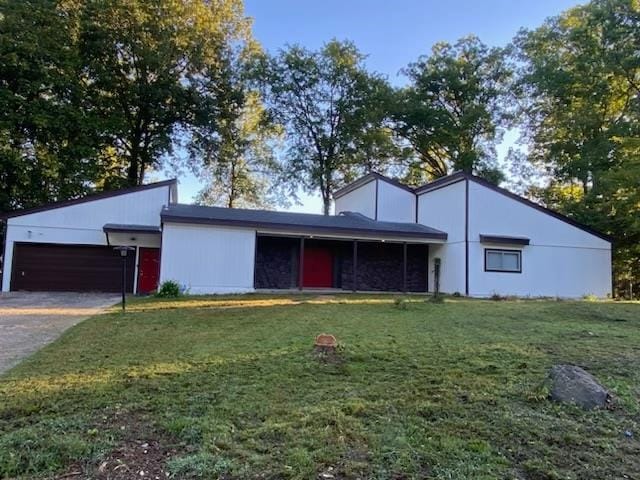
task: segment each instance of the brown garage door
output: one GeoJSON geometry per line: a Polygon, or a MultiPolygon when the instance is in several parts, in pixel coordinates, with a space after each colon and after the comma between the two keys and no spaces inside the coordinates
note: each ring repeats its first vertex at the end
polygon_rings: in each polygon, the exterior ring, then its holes
{"type": "MultiPolygon", "coordinates": [[[[11,290],[44,291],[78,291],[121,292],[122,274],[122,259],[112,247],[98,246],[80,246],[70,245],[15,243],[11,283],[11,290]]],[[[133,292],[133,286],[135,255],[131,251],[127,258],[127,272],[126,291],[133,292]]]]}

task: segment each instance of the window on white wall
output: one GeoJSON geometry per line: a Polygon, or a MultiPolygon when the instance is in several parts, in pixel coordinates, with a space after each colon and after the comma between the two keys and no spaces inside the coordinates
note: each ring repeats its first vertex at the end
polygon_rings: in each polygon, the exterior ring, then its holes
{"type": "Polygon", "coordinates": [[[489,249],[485,249],[485,271],[490,272],[502,272],[521,273],[522,269],[521,258],[521,250],[509,250],[489,249]]]}

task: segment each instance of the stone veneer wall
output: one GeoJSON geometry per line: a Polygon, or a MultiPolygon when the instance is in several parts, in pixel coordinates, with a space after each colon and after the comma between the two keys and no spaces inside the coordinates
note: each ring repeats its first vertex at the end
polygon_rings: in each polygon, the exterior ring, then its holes
{"type": "MultiPolygon", "coordinates": [[[[375,242],[358,242],[357,283],[357,289],[367,291],[403,291],[403,244],[375,242]]],[[[414,292],[427,292],[427,258],[428,250],[426,245],[407,245],[407,291],[414,292]]],[[[353,247],[343,251],[342,264],[341,287],[347,289],[353,289],[353,247]]]]}
{"type": "Polygon", "coordinates": [[[298,262],[299,240],[295,238],[277,237],[269,237],[257,236],[255,268],[255,288],[268,289],[288,289],[297,287],[298,271],[298,262]]]}
{"type": "MultiPolygon", "coordinates": [[[[255,288],[274,289],[283,289],[296,288],[298,284],[299,239],[282,237],[266,237],[258,236],[257,241],[255,276],[255,288]]],[[[403,245],[396,243],[370,242],[358,242],[358,277],[357,286],[358,290],[375,291],[403,291],[403,245]]],[[[334,257],[334,288],[353,289],[353,244],[349,241],[328,241],[307,239],[304,245],[330,248],[334,257]]],[[[407,245],[407,290],[411,292],[427,292],[427,265],[428,247],[424,245],[407,245]]]]}

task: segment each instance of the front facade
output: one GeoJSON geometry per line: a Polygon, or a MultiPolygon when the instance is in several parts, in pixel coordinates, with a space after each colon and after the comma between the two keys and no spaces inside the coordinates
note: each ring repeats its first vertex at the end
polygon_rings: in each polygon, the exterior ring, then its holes
{"type": "Polygon", "coordinates": [[[123,261],[114,250],[115,245],[133,247],[126,261],[126,290],[142,294],[155,290],[160,282],[174,279],[192,294],[252,292],[258,290],[325,289],[355,291],[431,292],[437,288],[442,292],[481,297],[493,295],[580,297],[589,294],[604,297],[611,294],[611,243],[607,237],[471,175],[456,173],[415,189],[373,172],[335,193],[335,215],[329,216],[186,205],[177,203],[176,181],[167,181],[104,194],[8,215],[2,290],[120,291],[123,261]]]}

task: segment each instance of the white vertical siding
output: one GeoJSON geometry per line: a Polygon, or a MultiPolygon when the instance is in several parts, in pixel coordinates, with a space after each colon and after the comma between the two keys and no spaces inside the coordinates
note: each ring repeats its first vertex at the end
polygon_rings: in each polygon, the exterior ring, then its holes
{"type": "Polygon", "coordinates": [[[431,245],[429,249],[429,288],[432,292],[435,284],[433,276],[433,258],[441,258],[441,275],[440,288],[442,292],[451,293],[457,292],[465,293],[465,189],[464,180],[454,184],[418,195],[418,223],[432,227],[446,232],[448,236],[446,244],[439,246],[431,245]]]}
{"type": "Polygon", "coordinates": [[[376,180],[374,180],[340,197],[335,200],[335,215],[346,211],[357,212],[373,219],[375,216],[376,180]]]}
{"type": "Polygon", "coordinates": [[[3,272],[2,291],[9,291],[12,265],[13,247],[15,242],[27,242],[87,245],[107,245],[106,237],[102,227],[107,223],[154,225],[160,226],[160,214],[163,207],[169,203],[170,186],[164,185],[158,187],[99,199],[11,218],[7,221],[7,233],[3,272]]]}
{"type": "Polygon", "coordinates": [[[174,280],[186,287],[191,294],[240,293],[254,291],[254,262],[256,233],[254,229],[249,229],[165,223],[163,227],[161,268],[160,281],[174,280]]]}
{"type": "Polygon", "coordinates": [[[416,198],[415,194],[404,189],[400,188],[382,180],[378,180],[378,192],[377,199],[378,203],[377,216],[377,220],[383,221],[411,223],[415,223],[415,210],[416,198]]]}
{"type": "Polygon", "coordinates": [[[609,242],[471,180],[469,186],[469,274],[470,294],[474,296],[488,296],[496,293],[501,295],[579,297],[588,294],[604,297],[611,293],[611,247],[609,242]],[[522,250],[522,273],[484,272],[484,248],[497,248],[522,250]],[[479,241],[479,234],[526,237],[530,239],[530,246],[484,244],[479,241]]]}

